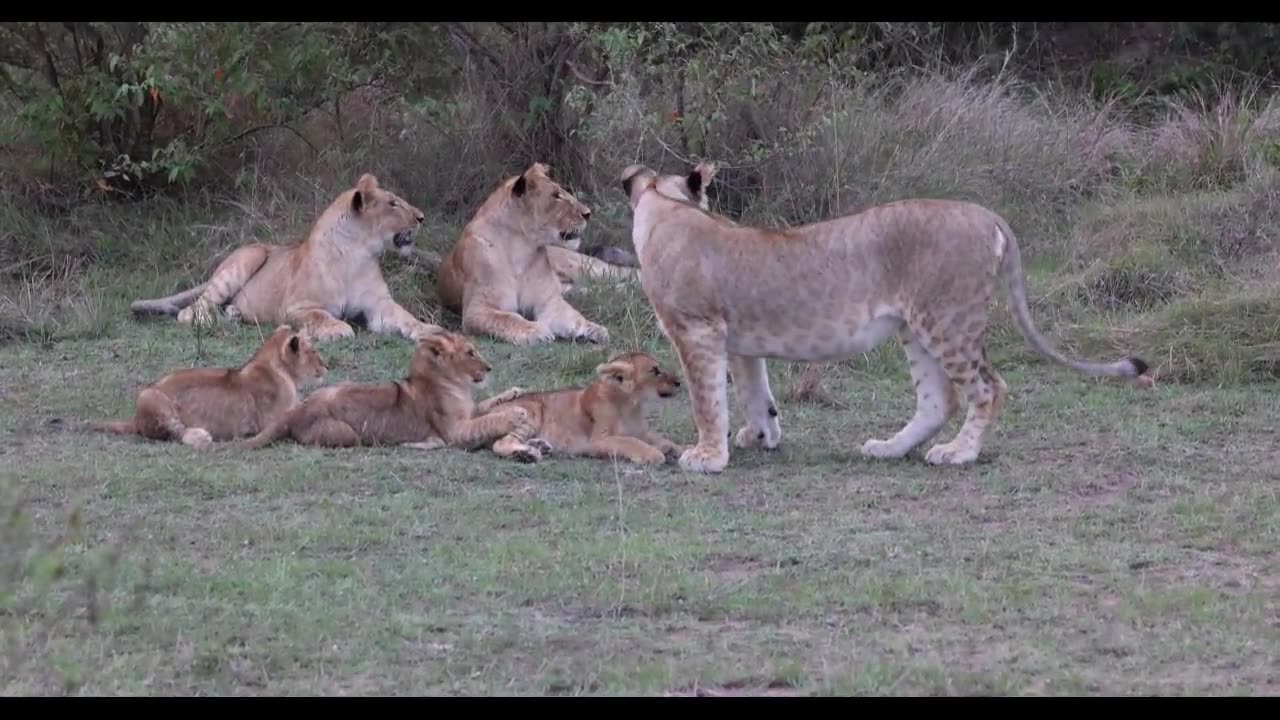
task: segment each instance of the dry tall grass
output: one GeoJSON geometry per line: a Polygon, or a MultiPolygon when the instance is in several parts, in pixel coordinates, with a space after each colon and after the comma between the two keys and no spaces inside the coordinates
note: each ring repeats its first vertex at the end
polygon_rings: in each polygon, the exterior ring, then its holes
{"type": "MultiPolygon", "coordinates": [[[[370,171],[423,207],[430,217],[424,248],[442,252],[497,178],[537,160],[548,161],[597,213],[587,244],[629,245],[629,213],[615,183],[618,169],[638,160],[674,172],[699,159],[715,159],[722,168],[710,192],[714,208],[744,222],[775,225],[807,222],[907,196],[956,197],[980,202],[1007,216],[1018,232],[1032,274],[1031,289],[1045,322],[1085,323],[1103,316],[1111,330],[1097,337],[1155,357],[1204,340],[1169,331],[1171,305],[1229,315],[1237,305],[1199,299],[1230,297],[1245,280],[1266,292],[1276,278],[1276,168],[1280,155],[1280,107],[1256,90],[1232,91],[1169,107],[1163,119],[1140,125],[1119,104],[1033,88],[980,67],[868,79],[811,66],[772,68],[742,48],[730,48],[701,84],[618,68],[606,83],[574,88],[559,106],[561,125],[572,130],[560,157],[533,157],[512,138],[509,97],[489,92],[480,69],[467,72],[453,97],[425,101],[409,99],[392,88],[366,88],[343,102],[344,132],[334,126],[332,113],[317,111],[301,127],[319,154],[289,133],[255,135],[249,153],[216,166],[225,182],[178,200],[155,200],[133,205],[78,204],[57,217],[40,217],[14,203],[0,203],[0,256],[9,264],[24,262],[23,253],[84,258],[111,275],[116,307],[130,294],[168,292],[199,279],[229,248],[252,238],[300,238],[317,211],[361,172],[370,171]],[[680,94],[683,116],[672,113],[671,98],[680,94]]],[[[437,315],[428,266],[390,259],[387,271],[416,312],[437,315]]],[[[35,318],[11,283],[5,299],[10,324],[32,326],[35,318]]],[[[1245,321],[1244,347],[1264,347],[1266,328],[1245,321]]],[[[1160,371],[1188,380],[1214,376],[1213,363],[1200,363],[1193,374],[1166,367],[1160,371]]],[[[1269,377],[1268,372],[1247,372],[1240,379],[1269,377]]]]}

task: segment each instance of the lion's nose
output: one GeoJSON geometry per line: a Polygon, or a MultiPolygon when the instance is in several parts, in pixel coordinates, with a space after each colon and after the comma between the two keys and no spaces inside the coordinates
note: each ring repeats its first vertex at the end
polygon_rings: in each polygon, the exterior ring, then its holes
{"type": "Polygon", "coordinates": [[[420,224],[424,223],[425,218],[425,214],[420,211],[417,215],[416,221],[420,224]]]}
{"type": "Polygon", "coordinates": [[[587,209],[582,211],[582,216],[584,220],[589,220],[590,217],[592,213],[589,209],[587,209]]]}

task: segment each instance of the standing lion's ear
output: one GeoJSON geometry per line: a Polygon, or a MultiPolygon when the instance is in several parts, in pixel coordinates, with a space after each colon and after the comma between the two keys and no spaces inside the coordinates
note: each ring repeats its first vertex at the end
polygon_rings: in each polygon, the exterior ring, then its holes
{"type": "Polygon", "coordinates": [[[686,179],[686,184],[691,194],[695,197],[699,197],[703,189],[703,176],[696,170],[690,172],[686,179]]]}
{"type": "Polygon", "coordinates": [[[526,192],[528,183],[524,174],[521,174],[516,180],[512,187],[512,194],[516,197],[522,197],[526,192]]]}
{"type": "Polygon", "coordinates": [[[706,191],[716,173],[716,167],[713,163],[705,162],[699,164],[690,172],[686,178],[687,187],[694,197],[701,197],[706,191]]]}

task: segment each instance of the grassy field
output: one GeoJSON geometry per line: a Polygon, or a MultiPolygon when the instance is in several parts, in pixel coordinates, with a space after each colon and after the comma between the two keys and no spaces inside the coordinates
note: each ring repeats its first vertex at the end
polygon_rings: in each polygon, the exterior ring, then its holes
{"type": "MultiPolygon", "coordinates": [[[[735,451],[725,474],[711,477],[559,457],[531,466],[501,461],[488,452],[304,449],[287,443],[254,453],[225,450],[198,455],[184,447],[82,432],[83,420],[128,415],[137,386],[172,367],[237,363],[260,341],[257,327],[223,328],[201,340],[172,324],[118,319],[99,338],[0,347],[0,466],[10,506],[21,488],[26,525],[11,521],[4,537],[8,557],[32,561],[26,582],[6,576],[20,610],[0,616],[6,642],[0,693],[16,694],[970,694],[1277,693],[1279,571],[1274,388],[1158,387],[1152,391],[1084,379],[1044,363],[1003,367],[1012,394],[980,463],[966,468],[930,468],[919,458],[879,463],[858,457],[861,441],[897,431],[914,407],[904,363],[896,346],[826,370],[823,401],[787,400],[801,368],[771,367],[783,414],[784,442],[777,452],[735,451]]],[[[524,351],[480,341],[496,368],[487,395],[513,384],[539,388],[586,381],[603,349],[567,344],[524,351]]],[[[332,381],[390,379],[405,372],[409,343],[364,335],[326,346],[332,381]]],[[[655,424],[686,443],[696,437],[684,394],[656,409],[655,424]]],[[[674,363],[667,343],[648,334],[640,345],[674,363]]],[[[626,322],[614,317],[610,329],[626,344],[626,322]]]]}
{"type": "MultiPolygon", "coordinates": [[[[453,78],[426,83],[425,71],[368,70],[378,82],[342,91],[316,84],[340,68],[315,31],[283,24],[259,29],[205,25],[157,30],[134,69],[168,66],[156,178],[194,161],[197,181],[128,199],[105,182],[115,155],[89,146],[116,103],[158,95],[97,85],[100,97],[49,93],[39,53],[14,112],[0,113],[0,687],[0,694],[1280,694],[1280,500],[1277,495],[1280,331],[1280,101],[1263,83],[1139,100],[1021,79],[989,63],[906,72],[895,59],[877,70],[737,31],[690,50],[683,34],[650,26],[593,31],[598,74],[543,79],[576,40],[552,30],[475,27],[492,53],[428,32],[382,53],[453,78]],[[714,477],[555,456],[536,466],[498,460],[490,451],[320,450],[281,444],[256,452],[214,451],[87,433],[84,421],[129,416],[138,387],[177,367],[240,364],[266,331],[224,326],[201,338],[171,322],[134,322],[128,301],[171,294],[201,281],[230,248],[255,240],[296,241],[333,198],[367,171],[427,213],[420,249],[444,252],[495,181],[540,160],[593,211],[587,246],[630,246],[630,214],[617,175],[635,161],[672,173],[709,159],[721,168],[708,191],[712,209],[742,223],[781,228],[912,196],[976,200],[1006,217],[1019,236],[1035,322],[1064,353],[1103,361],[1137,353],[1153,366],[1155,389],[1082,378],[1035,355],[1013,329],[1002,297],[995,308],[990,357],[1010,385],[1010,400],[974,466],[928,467],[921,452],[899,462],[863,460],[859,447],[900,430],[915,408],[906,362],[896,344],[805,375],[803,366],[770,364],[785,435],[777,452],[733,450],[727,471],[714,477]]],[[[640,347],[679,368],[638,292],[592,289],[574,303],[612,332],[611,348],[564,343],[525,350],[477,339],[496,369],[487,392],[584,384],[609,353],[640,347]]],[[[406,374],[410,342],[365,334],[323,346],[333,381],[388,381],[406,374]]],[[[387,257],[383,266],[395,295],[414,315],[457,329],[458,317],[440,314],[426,264],[387,257]]],[[[697,439],[685,393],[654,409],[657,428],[686,445],[697,439]]],[[[132,104],[115,124],[141,133],[132,104]]]]}

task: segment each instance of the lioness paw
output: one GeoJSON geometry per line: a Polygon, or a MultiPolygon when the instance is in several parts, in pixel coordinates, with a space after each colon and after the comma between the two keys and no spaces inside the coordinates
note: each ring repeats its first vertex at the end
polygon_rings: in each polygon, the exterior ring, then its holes
{"type": "Polygon", "coordinates": [[[971,463],[977,459],[978,453],[975,448],[952,441],[952,442],[935,445],[927,451],[925,458],[928,463],[936,465],[948,464],[957,465],[971,463]]]}
{"type": "Polygon", "coordinates": [[[716,448],[702,445],[696,445],[680,455],[679,465],[684,469],[692,472],[707,473],[720,473],[727,465],[729,456],[727,451],[722,451],[716,448]]]}
{"type": "Polygon", "coordinates": [[[322,342],[344,338],[353,338],[355,334],[354,329],[348,324],[338,320],[337,322],[327,323],[323,325],[311,334],[315,341],[322,342]]]}
{"type": "Polygon", "coordinates": [[[493,398],[493,402],[497,404],[509,402],[522,396],[527,392],[519,386],[514,386],[504,391],[493,398]]]}
{"type": "Polygon", "coordinates": [[[202,428],[187,428],[184,432],[181,439],[183,444],[191,447],[196,450],[201,451],[207,450],[212,445],[213,439],[209,432],[202,428]]]}
{"type": "Polygon", "coordinates": [[[528,441],[528,445],[537,449],[543,456],[553,453],[553,446],[547,441],[541,438],[534,438],[528,441]]]}
{"type": "Polygon", "coordinates": [[[879,459],[894,459],[902,457],[906,453],[889,441],[874,439],[868,439],[863,445],[861,449],[862,456],[879,459]]]}
{"type": "Polygon", "coordinates": [[[553,341],[555,338],[554,332],[539,324],[531,324],[515,335],[513,340],[516,344],[523,345],[533,345],[545,343],[553,341]]]}
{"type": "Polygon", "coordinates": [[[539,449],[529,444],[525,444],[515,449],[511,455],[512,459],[522,463],[536,463],[541,459],[542,455],[539,449]]]}
{"type": "Polygon", "coordinates": [[[603,344],[608,344],[609,340],[609,333],[607,328],[595,323],[589,322],[579,328],[577,332],[577,337],[594,343],[603,344]]]}

